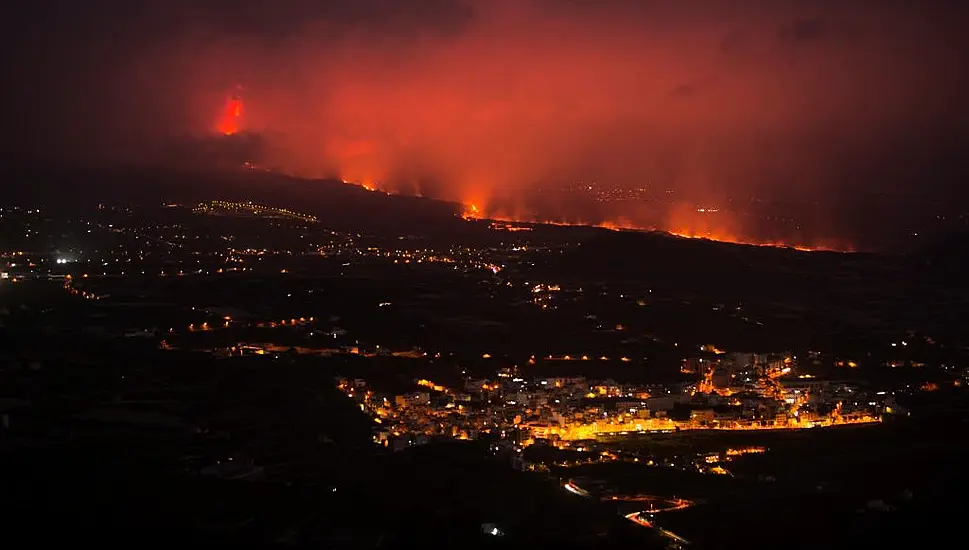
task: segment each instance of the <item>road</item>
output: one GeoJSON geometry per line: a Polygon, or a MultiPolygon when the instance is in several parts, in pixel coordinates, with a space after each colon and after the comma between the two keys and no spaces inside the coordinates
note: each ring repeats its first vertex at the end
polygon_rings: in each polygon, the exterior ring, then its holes
{"type": "Polygon", "coordinates": [[[648,503],[649,509],[645,511],[651,513],[655,513],[686,509],[694,505],[695,503],[686,499],[661,497],[653,495],[637,494],[639,495],[615,495],[603,497],[603,500],[619,502],[643,502],[648,503]]]}
{"type": "Polygon", "coordinates": [[[643,517],[644,512],[635,512],[624,516],[628,519],[641,526],[657,530],[663,536],[681,545],[690,545],[689,541],[670,531],[656,525],[643,517]]]}
{"type": "MultiPolygon", "coordinates": [[[[653,495],[638,494],[634,495],[613,495],[601,498],[603,500],[621,502],[650,502],[650,509],[645,511],[639,511],[627,514],[623,517],[644,527],[656,530],[665,537],[680,545],[690,545],[689,541],[672,532],[662,528],[646,519],[646,514],[651,514],[684,509],[694,505],[692,501],[676,498],[665,498],[653,495]],[[653,504],[659,502],[668,505],[657,509],[653,504]]],[[[587,498],[591,498],[591,494],[570,480],[563,486],[566,490],[573,494],[587,498]]]]}

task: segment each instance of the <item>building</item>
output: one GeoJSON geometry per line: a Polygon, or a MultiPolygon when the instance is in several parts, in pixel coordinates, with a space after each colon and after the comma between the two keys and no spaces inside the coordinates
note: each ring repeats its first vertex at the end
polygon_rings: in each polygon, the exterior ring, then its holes
{"type": "Polygon", "coordinates": [[[688,403],[690,397],[684,394],[685,395],[671,395],[652,397],[646,400],[646,407],[650,412],[661,411],[668,411],[673,409],[678,404],[688,403]]]}
{"type": "Polygon", "coordinates": [[[395,397],[395,402],[399,407],[422,406],[426,406],[430,404],[430,394],[426,392],[414,392],[414,393],[399,395],[395,397]]]}

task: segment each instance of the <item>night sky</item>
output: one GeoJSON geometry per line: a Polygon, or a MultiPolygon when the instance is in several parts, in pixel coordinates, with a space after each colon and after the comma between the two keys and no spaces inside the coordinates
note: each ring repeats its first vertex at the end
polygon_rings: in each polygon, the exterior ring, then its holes
{"type": "Polygon", "coordinates": [[[331,176],[478,204],[485,209],[552,182],[584,181],[671,189],[685,203],[712,205],[751,197],[819,204],[833,221],[864,205],[870,193],[902,195],[908,207],[921,208],[925,197],[962,201],[969,170],[969,108],[967,9],[962,2],[775,0],[764,1],[472,0],[259,0],[73,1],[39,0],[16,7],[4,23],[6,119],[12,124],[7,154],[37,158],[107,162],[155,162],[171,142],[216,134],[229,97],[241,89],[241,130],[263,136],[262,162],[304,176],[331,176]]]}

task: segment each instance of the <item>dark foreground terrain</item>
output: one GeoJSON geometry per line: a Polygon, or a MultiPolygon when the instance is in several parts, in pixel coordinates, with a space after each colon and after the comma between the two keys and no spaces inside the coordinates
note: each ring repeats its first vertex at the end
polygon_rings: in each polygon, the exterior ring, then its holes
{"type": "MultiPolygon", "coordinates": [[[[384,195],[330,181],[323,192],[308,193],[306,183],[265,175],[112,173],[48,174],[44,178],[87,178],[55,197],[28,187],[18,208],[4,208],[0,224],[3,279],[0,283],[0,457],[4,525],[35,542],[309,545],[332,547],[665,547],[671,540],[620,516],[616,505],[570,495],[562,485],[572,477],[601,478],[624,491],[690,499],[697,505],[660,515],[658,523],[702,548],[914,548],[958,537],[965,485],[969,300],[962,239],[955,237],[907,255],[812,253],[681,239],[661,234],[521,224],[513,227],[460,219],[458,205],[384,195]],[[504,434],[444,435],[444,425],[416,446],[375,445],[381,426],[336,385],[338,379],[365,380],[374,391],[402,396],[427,377],[450,388],[514,371],[526,378],[584,377],[661,393],[690,393],[700,374],[682,368],[690,359],[716,357],[710,346],[735,352],[789,352],[796,375],[895,399],[880,426],[745,433],[702,431],[622,437],[614,448],[682,465],[682,459],[736,447],[760,446],[766,451],[729,462],[729,476],[627,462],[553,467],[492,448],[504,434]],[[298,216],[229,213],[211,206],[215,199],[251,200],[299,212],[298,216]]],[[[504,397],[468,397],[461,407],[502,406],[504,397]]]]}

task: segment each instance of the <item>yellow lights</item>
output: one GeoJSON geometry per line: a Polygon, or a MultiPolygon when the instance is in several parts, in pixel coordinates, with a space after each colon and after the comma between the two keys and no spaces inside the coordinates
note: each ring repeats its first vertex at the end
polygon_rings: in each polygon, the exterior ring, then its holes
{"type": "Polygon", "coordinates": [[[421,379],[416,382],[420,386],[428,388],[438,392],[443,392],[441,393],[447,392],[447,388],[437,384],[425,379],[421,379]]]}
{"type": "Polygon", "coordinates": [[[753,447],[735,448],[731,448],[727,449],[726,454],[729,458],[730,457],[740,456],[748,454],[761,454],[766,452],[766,447],[754,446],[753,447]]]}
{"type": "Polygon", "coordinates": [[[216,201],[212,201],[207,204],[204,203],[197,206],[193,211],[198,214],[205,214],[218,215],[226,212],[237,213],[245,213],[259,216],[289,218],[301,221],[314,223],[318,221],[316,217],[311,215],[297,212],[288,209],[272,207],[251,202],[216,201]]]}

